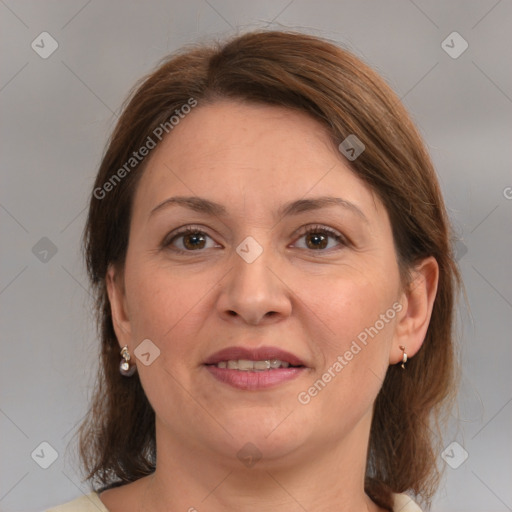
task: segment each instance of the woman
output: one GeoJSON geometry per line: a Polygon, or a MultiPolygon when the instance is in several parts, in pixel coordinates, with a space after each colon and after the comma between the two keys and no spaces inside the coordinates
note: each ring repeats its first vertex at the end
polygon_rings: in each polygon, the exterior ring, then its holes
{"type": "Polygon", "coordinates": [[[80,432],[82,462],[95,491],[53,511],[269,511],[418,511],[420,501],[428,506],[438,481],[432,424],[453,392],[452,316],[459,275],[451,251],[449,225],[436,175],[422,140],[396,95],[374,71],[348,52],[318,38],[297,33],[257,32],[236,37],[224,45],[194,47],[173,55],[139,85],[120,117],[101,165],[92,194],[84,241],[89,274],[96,292],[101,331],[101,368],[94,401],[80,432]]]}

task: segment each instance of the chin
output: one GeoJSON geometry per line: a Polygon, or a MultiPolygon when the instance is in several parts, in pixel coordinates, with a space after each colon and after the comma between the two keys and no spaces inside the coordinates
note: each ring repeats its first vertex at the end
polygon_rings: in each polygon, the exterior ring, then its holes
{"type": "MultiPolygon", "coordinates": [[[[222,423],[226,429],[233,437],[223,436],[224,439],[238,457],[243,456],[244,452],[253,450],[266,460],[276,460],[284,457],[294,452],[306,442],[309,437],[306,425],[302,421],[300,425],[296,425],[295,421],[291,421],[293,415],[288,416],[290,411],[285,411],[281,415],[275,414],[265,417],[257,415],[258,408],[246,410],[247,416],[243,418],[237,417],[226,418],[222,423]]],[[[262,408],[261,413],[265,412],[262,408]]]]}

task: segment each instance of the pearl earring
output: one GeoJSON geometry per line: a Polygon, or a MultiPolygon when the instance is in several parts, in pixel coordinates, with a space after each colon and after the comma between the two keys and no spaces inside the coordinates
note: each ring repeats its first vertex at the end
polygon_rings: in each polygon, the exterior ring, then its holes
{"type": "Polygon", "coordinates": [[[128,348],[125,344],[120,353],[122,357],[120,364],[120,372],[122,376],[128,377],[132,376],[136,370],[136,364],[130,366],[129,362],[131,358],[129,353],[128,348]]]}

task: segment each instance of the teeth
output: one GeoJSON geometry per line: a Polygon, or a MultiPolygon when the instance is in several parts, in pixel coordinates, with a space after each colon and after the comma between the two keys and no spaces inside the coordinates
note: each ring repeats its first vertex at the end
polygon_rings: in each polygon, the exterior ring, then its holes
{"type": "Polygon", "coordinates": [[[268,360],[264,360],[266,361],[255,361],[253,364],[254,369],[257,370],[267,370],[271,368],[271,362],[268,360]]]}
{"type": "Polygon", "coordinates": [[[265,371],[270,369],[285,368],[289,367],[291,365],[287,362],[276,359],[267,360],[255,361],[241,359],[237,360],[222,361],[216,364],[217,368],[222,368],[233,369],[241,371],[265,371]]]}
{"type": "Polygon", "coordinates": [[[255,369],[254,368],[254,362],[249,360],[238,360],[238,370],[246,371],[255,369]]]}

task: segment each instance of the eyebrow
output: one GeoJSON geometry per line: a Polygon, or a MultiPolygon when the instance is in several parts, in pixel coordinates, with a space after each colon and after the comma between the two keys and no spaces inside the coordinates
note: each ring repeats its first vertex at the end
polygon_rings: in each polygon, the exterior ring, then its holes
{"type": "MultiPolygon", "coordinates": [[[[284,204],[277,212],[276,216],[280,218],[293,215],[297,215],[304,212],[313,211],[332,206],[339,206],[348,210],[356,214],[368,224],[368,220],[360,208],[353,203],[338,197],[324,196],[320,197],[307,199],[301,199],[284,204]]],[[[193,196],[175,196],[167,199],[157,205],[150,213],[150,217],[157,212],[172,206],[181,206],[190,209],[199,213],[220,217],[229,215],[227,209],[222,205],[204,198],[193,196]]]]}

